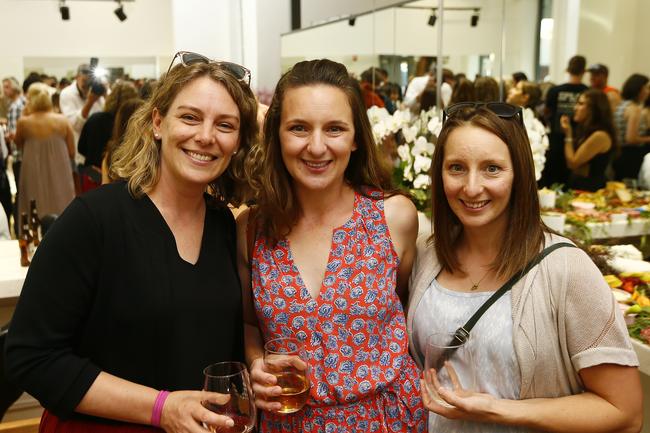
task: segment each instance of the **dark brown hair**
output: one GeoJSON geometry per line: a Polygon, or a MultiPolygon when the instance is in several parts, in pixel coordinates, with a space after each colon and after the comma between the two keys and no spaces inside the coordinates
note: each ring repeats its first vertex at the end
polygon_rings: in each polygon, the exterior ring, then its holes
{"type": "Polygon", "coordinates": [[[129,121],[135,112],[144,102],[141,98],[133,98],[123,102],[116,113],[111,138],[107,145],[105,155],[106,165],[108,169],[108,176],[111,181],[117,181],[112,176],[110,168],[112,164],[113,155],[115,151],[123,141],[129,121]]]}
{"type": "Polygon", "coordinates": [[[280,238],[287,235],[300,216],[300,208],[293,190],[293,181],[284,164],[281,153],[280,132],[282,108],[286,93],[292,89],[306,86],[325,85],[341,90],[345,93],[351,108],[355,131],[354,138],[357,148],[352,154],[344,174],[345,182],[361,194],[365,186],[369,186],[392,192],[392,184],[389,172],[381,164],[358,82],[350,77],[345,65],[326,59],[299,62],[280,78],[265,118],[262,141],[254,148],[246,162],[246,172],[259,209],[256,213],[259,226],[266,237],[273,242],[277,242],[280,238]]]}
{"type": "Polygon", "coordinates": [[[568,63],[567,72],[572,75],[580,75],[584,74],[586,65],[586,61],[585,57],[580,55],[576,55],[571,58],[568,63]]]}
{"type": "Polygon", "coordinates": [[[500,277],[509,277],[522,268],[539,252],[544,240],[544,226],[541,220],[533,160],[527,133],[516,118],[503,119],[482,107],[477,109],[460,110],[446,121],[438,138],[431,167],[432,191],[432,210],[434,231],[432,237],[437,255],[442,267],[450,272],[463,271],[456,255],[455,249],[463,228],[461,222],[451,209],[445,194],[442,176],[445,147],[451,133],[458,128],[466,126],[478,127],[494,134],[507,145],[513,165],[513,183],[507,211],[508,217],[508,230],[506,230],[497,256],[491,265],[500,277]]]}
{"type": "Polygon", "coordinates": [[[485,102],[490,102],[499,101],[499,85],[495,79],[491,77],[480,77],[475,80],[474,85],[476,101],[485,102]]]}
{"type": "Polygon", "coordinates": [[[612,142],[612,149],[617,148],[616,133],[610,103],[605,93],[598,89],[590,89],[580,94],[586,99],[587,111],[587,116],[584,122],[578,125],[576,142],[580,144],[592,134],[597,131],[603,131],[608,134],[612,142]]]}
{"type": "Polygon", "coordinates": [[[462,102],[476,101],[474,84],[472,81],[465,78],[461,78],[456,84],[451,97],[450,104],[462,102]]]}

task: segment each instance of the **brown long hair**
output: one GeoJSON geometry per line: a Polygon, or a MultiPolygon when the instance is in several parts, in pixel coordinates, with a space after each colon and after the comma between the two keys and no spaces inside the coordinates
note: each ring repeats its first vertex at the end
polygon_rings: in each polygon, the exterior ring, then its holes
{"type": "Polygon", "coordinates": [[[243,164],[250,147],[256,142],[258,133],[257,114],[257,102],[249,86],[241,83],[230,73],[218,64],[212,63],[198,63],[187,66],[179,64],[162,76],[152,95],[135,113],[129,123],[123,144],[115,151],[111,171],[111,176],[118,179],[127,180],[129,189],[133,196],[138,197],[149,191],[157,184],[160,175],[161,141],[154,139],[152,114],[155,107],[162,116],[166,115],[178,93],[189,84],[198,78],[207,77],[222,85],[233,99],[240,112],[239,148],[224,173],[209,184],[208,191],[218,199],[236,205],[241,203],[244,179],[243,164]]]}
{"type": "Polygon", "coordinates": [[[246,172],[259,209],[256,213],[257,223],[263,233],[270,241],[275,242],[288,234],[300,216],[300,207],[294,192],[292,179],[285,166],[281,154],[280,131],[282,109],[285,96],[288,90],[304,86],[325,85],[342,90],[346,95],[352,111],[355,133],[354,138],[357,148],[352,154],[344,174],[345,182],[362,194],[364,187],[369,186],[392,192],[392,184],[390,175],[380,162],[376,146],[358,82],[350,77],[345,65],[326,59],[299,62],[282,76],[278,83],[265,118],[263,138],[250,154],[246,164],[246,172]]]}
{"type": "Polygon", "coordinates": [[[584,122],[579,124],[577,130],[577,136],[576,143],[580,144],[596,131],[603,131],[608,134],[612,142],[612,149],[617,149],[618,147],[611,106],[605,93],[598,89],[590,89],[580,94],[586,99],[587,111],[587,116],[584,122]]]}
{"type": "Polygon", "coordinates": [[[452,131],[462,126],[474,126],[492,133],[501,139],[507,145],[513,165],[513,182],[508,209],[508,229],[505,233],[498,254],[491,266],[500,277],[509,277],[522,268],[537,254],[543,244],[545,227],[541,220],[532,154],[527,134],[516,118],[503,119],[482,106],[477,109],[462,110],[456,113],[446,121],[438,138],[431,167],[432,209],[434,231],[431,240],[435,240],[434,246],[442,268],[452,273],[458,271],[463,272],[455,251],[463,226],[452,210],[445,195],[442,175],[445,146],[452,131]]]}

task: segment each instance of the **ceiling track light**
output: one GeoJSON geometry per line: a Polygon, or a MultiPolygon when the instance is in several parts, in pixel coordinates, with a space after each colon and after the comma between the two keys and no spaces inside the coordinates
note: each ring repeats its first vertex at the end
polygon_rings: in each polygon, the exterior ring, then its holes
{"type": "Polygon", "coordinates": [[[68,21],[70,18],[70,12],[69,7],[65,5],[65,0],[61,0],[59,4],[59,10],[61,15],[61,19],[64,21],[68,21]]]}
{"type": "Polygon", "coordinates": [[[428,20],[428,25],[431,26],[435,26],[436,20],[437,20],[437,16],[435,10],[433,10],[431,15],[430,16],[428,20]]]}
{"type": "Polygon", "coordinates": [[[356,20],[356,16],[352,16],[354,17],[349,18],[348,21],[349,26],[355,26],[356,20]]]}
{"type": "Polygon", "coordinates": [[[479,19],[479,11],[478,9],[474,9],[474,12],[472,16],[471,17],[470,23],[471,27],[476,27],[478,23],[479,19]]]}
{"type": "Polygon", "coordinates": [[[127,16],[124,11],[121,0],[117,0],[118,6],[114,11],[114,12],[118,19],[122,22],[126,20],[127,16]]]}

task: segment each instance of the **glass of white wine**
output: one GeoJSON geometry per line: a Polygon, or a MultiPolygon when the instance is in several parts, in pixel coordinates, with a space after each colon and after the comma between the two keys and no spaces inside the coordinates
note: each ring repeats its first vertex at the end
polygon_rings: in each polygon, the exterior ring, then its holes
{"type": "Polygon", "coordinates": [[[239,362],[223,362],[210,365],[204,369],[204,383],[203,390],[223,394],[230,397],[223,405],[205,401],[203,405],[208,409],[218,414],[230,417],[234,422],[234,427],[217,427],[205,424],[205,428],[212,432],[235,433],[247,433],[252,431],[256,423],[256,410],[252,388],[250,384],[249,372],[244,364],[239,362]]]}
{"type": "Polygon", "coordinates": [[[277,385],[282,388],[282,394],[268,400],[282,404],[279,413],[286,414],[297,412],[305,405],[309,396],[310,386],[306,351],[303,344],[295,338],[282,337],[271,340],[266,343],[264,360],[266,370],[277,377],[277,385]]]}

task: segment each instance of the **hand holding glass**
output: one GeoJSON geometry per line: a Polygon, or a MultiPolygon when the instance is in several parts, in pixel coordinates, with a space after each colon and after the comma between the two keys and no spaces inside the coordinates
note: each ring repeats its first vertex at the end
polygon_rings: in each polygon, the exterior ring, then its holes
{"type": "Polygon", "coordinates": [[[278,396],[267,399],[281,404],[281,409],[277,412],[285,414],[297,412],[304,406],[308,398],[310,386],[306,352],[302,343],[294,338],[279,338],[268,341],[265,345],[264,365],[266,370],[276,377],[278,386],[282,389],[282,393],[278,396]]]}
{"type": "Polygon", "coordinates": [[[208,409],[218,414],[230,417],[234,422],[234,427],[217,427],[204,424],[205,428],[212,432],[235,433],[246,433],[251,432],[256,422],[256,411],[252,389],[250,385],[249,373],[245,365],[239,362],[223,362],[210,365],[204,369],[204,385],[203,390],[227,395],[231,397],[223,404],[217,404],[213,402],[204,402],[203,405],[208,409]]]}
{"type": "Polygon", "coordinates": [[[475,369],[471,351],[467,346],[467,341],[463,342],[456,340],[453,333],[435,333],[428,336],[425,351],[425,370],[424,379],[426,390],[432,400],[444,407],[453,407],[439,396],[437,390],[441,387],[456,391],[466,391],[475,390],[476,386],[475,369]]]}

